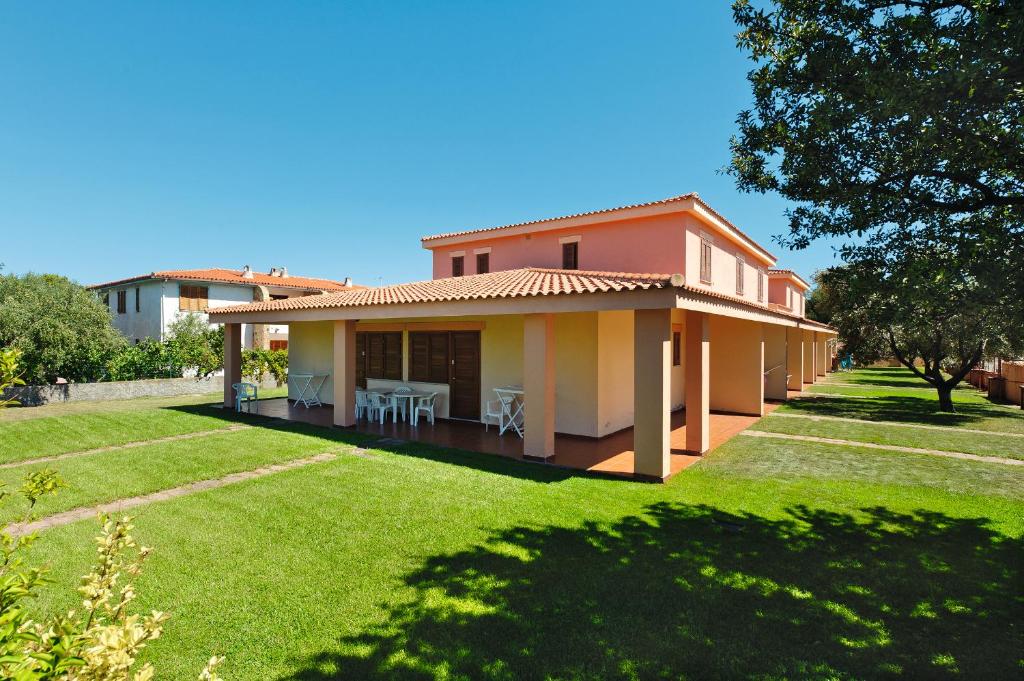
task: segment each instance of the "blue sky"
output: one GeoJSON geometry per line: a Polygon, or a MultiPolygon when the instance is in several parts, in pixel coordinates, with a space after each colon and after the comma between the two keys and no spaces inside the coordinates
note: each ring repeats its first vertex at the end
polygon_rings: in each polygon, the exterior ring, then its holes
{"type": "Polygon", "coordinates": [[[742,195],[722,173],[737,112],[750,103],[746,58],[737,50],[728,2],[543,2],[13,3],[6,5],[0,25],[0,256],[7,272],[49,271],[90,283],[161,269],[251,264],[257,271],[284,264],[291,272],[375,284],[430,278],[430,259],[417,240],[423,235],[586,211],[694,191],[804,276],[835,261],[827,243],[799,252],[784,252],[770,237],[785,230],[785,202],[776,196],[742,195]]]}

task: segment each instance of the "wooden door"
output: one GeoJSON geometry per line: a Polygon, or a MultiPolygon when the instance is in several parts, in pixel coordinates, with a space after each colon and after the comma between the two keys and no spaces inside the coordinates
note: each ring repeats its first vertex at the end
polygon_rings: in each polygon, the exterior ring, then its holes
{"type": "Polygon", "coordinates": [[[477,330],[470,332],[450,332],[450,347],[451,369],[449,377],[450,396],[449,413],[450,418],[480,420],[480,396],[481,392],[480,363],[480,334],[477,330]]]}

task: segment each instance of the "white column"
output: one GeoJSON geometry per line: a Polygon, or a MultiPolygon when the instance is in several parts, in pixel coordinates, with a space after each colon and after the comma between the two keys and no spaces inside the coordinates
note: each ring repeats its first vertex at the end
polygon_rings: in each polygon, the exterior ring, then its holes
{"type": "Polygon", "coordinates": [[[242,340],[240,323],[225,323],[224,328],[224,384],[223,388],[224,408],[234,408],[235,400],[233,385],[241,382],[241,360],[242,340]]]}

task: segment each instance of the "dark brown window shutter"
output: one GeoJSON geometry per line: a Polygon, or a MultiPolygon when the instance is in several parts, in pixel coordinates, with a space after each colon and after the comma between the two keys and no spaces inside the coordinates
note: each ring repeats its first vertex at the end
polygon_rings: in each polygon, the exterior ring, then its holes
{"type": "Polygon", "coordinates": [[[366,387],[367,370],[366,333],[356,333],[356,382],[357,386],[364,388],[366,387]]]}
{"type": "Polygon", "coordinates": [[[575,270],[579,269],[578,264],[578,243],[576,242],[562,244],[562,269],[575,270]]]}
{"type": "Polygon", "coordinates": [[[673,366],[680,366],[681,362],[681,332],[675,330],[672,334],[672,360],[673,366]]]}
{"type": "Polygon", "coordinates": [[[489,253],[481,253],[476,255],[476,270],[477,274],[482,274],[490,272],[489,265],[489,253]]]}
{"type": "Polygon", "coordinates": [[[452,277],[459,277],[463,276],[464,272],[464,256],[457,256],[452,258],[452,277]]]}
{"type": "Polygon", "coordinates": [[[385,351],[384,372],[384,378],[392,380],[402,380],[402,332],[396,333],[388,333],[384,334],[384,347],[385,351]]]}

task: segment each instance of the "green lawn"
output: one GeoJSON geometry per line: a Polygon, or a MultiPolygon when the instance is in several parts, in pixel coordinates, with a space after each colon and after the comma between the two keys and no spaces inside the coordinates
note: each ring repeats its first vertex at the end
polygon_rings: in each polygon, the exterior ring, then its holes
{"type": "MultiPolygon", "coordinates": [[[[1012,678],[1024,670],[1022,575],[1024,556],[1024,468],[921,455],[738,436],[662,486],[567,474],[557,469],[420,445],[374,446],[362,457],[346,453],[358,438],[342,430],[291,427],[245,430],[67,459],[53,464],[72,485],[44,513],[327,451],[340,453],[331,461],[139,508],[136,537],[157,548],[139,583],[140,606],[173,612],[165,634],[146,652],[162,679],[192,679],[210,654],[225,654],[224,675],[230,679],[807,678],[1012,678]]],[[[57,582],[36,605],[41,610],[75,607],[74,587],[93,555],[94,521],[46,530],[33,552],[52,566],[57,582]]],[[[949,421],[898,395],[849,400],[863,405],[842,413],[870,420],[949,421]]],[[[163,405],[122,411],[140,419],[137,439],[149,439],[164,418],[166,428],[218,418],[208,407],[163,405]]],[[[1013,431],[1022,426],[1015,415],[979,400],[961,414],[969,427],[1013,431]]],[[[901,438],[875,422],[827,435],[852,439],[901,438]]],[[[825,403],[842,412],[842,398],[784,406],[796,413],[819,413],[825,403]]],[[[816,429],[826,422],[766,417],[757,427],[772,428],[786,420],[816,429]]],[[[865,370],[841,376],[899,382],[899,374],[864,374],[865,370]]],[[[46,435],[22,435],[30,446],[46,447],[46,435]]],[[[961,448],[972,439],[950,431],[950,442],[961,448]]],[[[133,431],[123,422],[109,438],[133,431]]]]}

